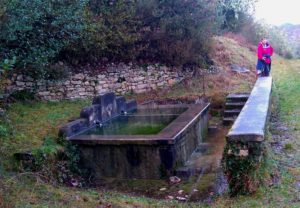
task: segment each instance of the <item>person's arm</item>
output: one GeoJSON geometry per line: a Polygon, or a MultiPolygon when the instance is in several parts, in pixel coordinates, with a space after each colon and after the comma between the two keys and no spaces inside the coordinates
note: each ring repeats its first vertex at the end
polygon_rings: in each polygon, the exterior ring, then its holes
{"type": "Polygon", "coordinates": [[[257,56],[259,60],[262,60],[263,58],[263,49],[261,44],[259,44],[257,51],[257,56]]]}

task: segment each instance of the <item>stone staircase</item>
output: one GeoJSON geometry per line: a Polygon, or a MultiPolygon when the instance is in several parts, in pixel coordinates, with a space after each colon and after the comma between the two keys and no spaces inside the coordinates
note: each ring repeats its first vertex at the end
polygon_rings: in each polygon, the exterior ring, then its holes
{"type": "Polygon", "coordinates": [[[223,118],[223,124],[228,126],[229,125],[233,124],[236,119],[243,108],[248,99],[250,94],[246,93],[236,93],[234,94],[230,94],[226,97],[226,101],[224,113],[223,118]]]}

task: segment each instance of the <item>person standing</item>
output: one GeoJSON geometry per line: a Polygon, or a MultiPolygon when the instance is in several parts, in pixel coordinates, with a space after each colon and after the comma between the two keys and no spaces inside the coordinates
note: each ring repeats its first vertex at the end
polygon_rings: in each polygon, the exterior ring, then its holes
{"type": "Polygon", "coordinates": [[[273,48],[266,38],[262,38],[260,43],[259,43],[257,51],[257,55],[258,59],[256,69],[257,67],[257,76],[268,76],[270,75],[271,67],[271,56],[272,56],[274,52],[273,48]]]}

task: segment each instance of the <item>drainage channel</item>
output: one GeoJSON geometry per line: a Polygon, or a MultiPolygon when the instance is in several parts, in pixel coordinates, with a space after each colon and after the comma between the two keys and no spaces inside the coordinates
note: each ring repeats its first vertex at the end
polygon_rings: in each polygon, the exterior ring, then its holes
{"type": "Polygon", "coordinates": [[[209,131],[207,138],[203,142],[195,151],[190,158],[186,163],[184,167],[179,168],[177,176],[187,181],[191,184],[189,190],[185,196],[185,202],[193,202],[197,201],[208,202],[212,201],[214,197],[220,195],[224,194],[227,190],[227,183],[222,171],[221,165],[221,161],[225,144],[225,136],[228,132],[228,128],[218,125],[218,127],[213,129],[214,130],[209,131]]]}

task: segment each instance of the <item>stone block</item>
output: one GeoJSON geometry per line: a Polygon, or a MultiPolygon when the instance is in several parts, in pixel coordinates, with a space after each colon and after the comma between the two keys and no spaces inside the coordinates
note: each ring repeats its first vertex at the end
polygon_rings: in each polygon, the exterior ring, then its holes
{"type": "Polygon", "coordinates": [[[32,82],[28,82],[27,81],[26,86],[32,87],[34,84],[32,82]]]}
{"type": "Polygon", "coordinates": [[[98,82],[101,86],[102,85],[108,83],[104,80],[102,80],[98,82]]]}
{"type": "Polygon", "coordinates": [[[144,93],[148,91],[145,89],[135,89],[134,92],[137,93],[144,93]]]}
{"type": "Polygon", "coordinates": [[[126,112],[132,111],[137,109],[137,104],[136,100],[130,100],[126,102],[126,112]]]}
{"type": "Polygon", "coordinates": [[[67,124],[59,129],[59,136],[66,137],[70,137],[75,135],[85,130],[89,127],[88,120],[86,119],[78,119],[76,120],[71,122],[67,124]]]}
{"type": "Polygon", "coordinates": [[[43,92],[39,92],[38,95],[43,96],[51,95],[50,94],[50,92],[49,91],[45,91],[43,92]]]}
{"type": "Polygon", "coordinates": [[[71,83],[72,84],[78,85],[82,84],[82,81],[76,81],[72,80],[71,83]]]}
{"type": "Polygon", "coordinates": [[[107,76],[103,75],[98,75],[99,80],[100,79],[103,79],[107,76]]]}
{"type": "Polygon", "coordinates": [[[97,96],[93,99],[93,104],[96,105],[100,105],[101,107],[101,114],[102,120],[103,122],[108,120],[118,115],[117,108],[116,97],[114,93],[108,92],[110,93],[105,93],[101,95],[97,96]]]}
{"type": "Polygon", "coordinates": [[[159,87],[160,87],[164,86],[164,82],[160,82],[156,85],[159,87]]]}
{"type": "Polygon", "coordinates": [[[83,75],[85,74],[80,73],[73,76],[74,81],[75,80],[83,80],[85,76],[83,75]]]}
{"type": "Polygon", "coordinates": [[[117,98],[116,96],[117,110],[118,114],[120,114],[126,112],[126,101],[124,97],[122,96],[118,96],[117,98]]]}
{"type": "Polygon", "coordinates": [[[16,85],[19,86],[24,86],[25,84],[25,82],[17,81],[16,80],[16,85]]]}
{"type": "Polygon", "coordinates": [[[144,89],[148,87],[148,85],[146,84],[140,84],[136,87],[138,87],[138,89],[144,89]]]}
{"type": "Polygon", "coordinates": [[[22,79],[23,81],[23,75],[18,75],[17,78],[17,80],[21,81],[22,79]]]}
{"type": "Polygon", "coordinates": [[[102,122],[101,111],[101,106],[99,105],[91,105],[93,106],[86,107],[81,110],[80,117],[84,119],[88,120],[89,125],[92,125],[97,122],[102,122]]]}

